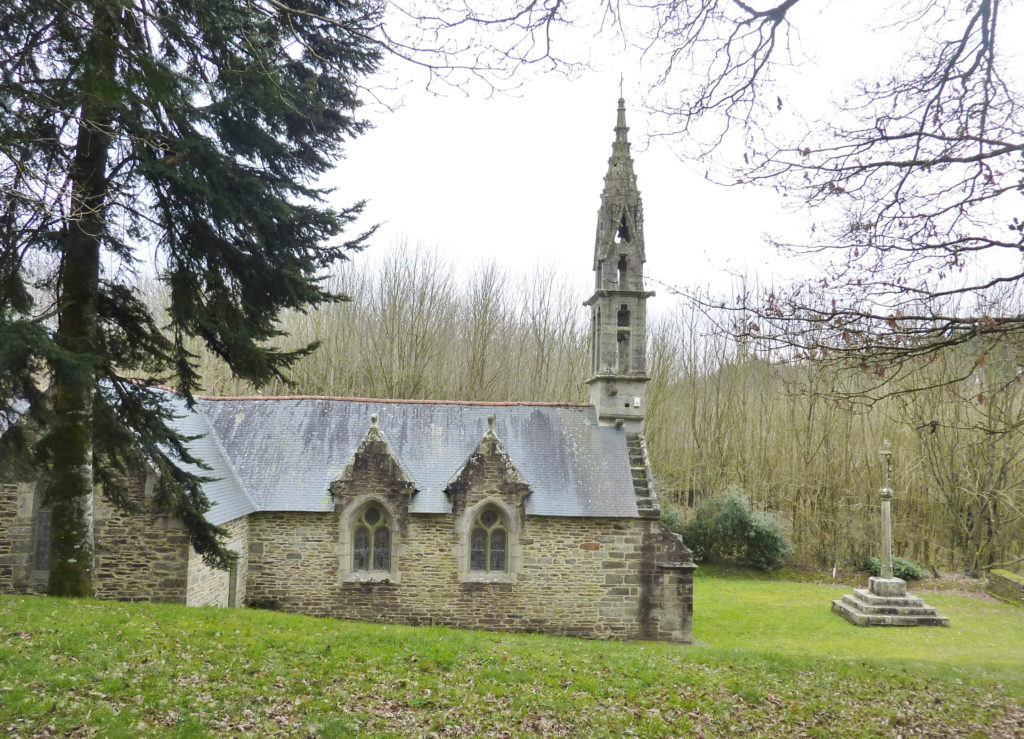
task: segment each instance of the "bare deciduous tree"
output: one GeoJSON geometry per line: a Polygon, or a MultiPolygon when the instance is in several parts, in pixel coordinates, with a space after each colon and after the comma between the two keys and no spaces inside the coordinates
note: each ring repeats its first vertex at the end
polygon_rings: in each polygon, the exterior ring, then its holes
{"type": "MultiPolygon", "coordinates": [[[[1015,78],[1006,3],[999,0],[957,3],[922,0],[879,11],[878,25],[898,29],[908,50],[898,67],[877,77],[869,53],[850,61],[865,68],[860,84],[804,128],[771,126],[769,119],[783,109],[785,92],[772,82],[777,66],[790,62],[800,39],[795,30],[811,19],[799,13],[808,4],[790,0],[758,9],[745,3],[651,4],[663,13],[652,40],[653,46],[675,45],[672,65],[661,78],[662,109],[682,134],[706,129],[710,115],[721,132],[741,126],[747,145],[732,171],[740,181],[770,185],[831,216],[806,244],[780,244],[794,251],[828,256],[823,274],[788,291],[765,291],[745,331],[770,347],[843,359],[870,360],[870,369],[889,380],[922,367],[915,359],[958,344],[988,347],[1024,330],[1024,314],[996,311],[995,293],[1024,279],[1023,241],[1019,215],[1024,140],[1019,69],[1015,78]],[[683,66],[674,63],[678,59],[709,61],[706,74],[674,95],[683,66]]],[[[817,22],[828,23],[828,8],[817,22]]]]}
{"type": "MultiPolygon", "coordinates": [[[[873,359],[868,368],[890,380],[921,368],[915,358],[985,337],[990,346],[1024,331],[1024,314],[993,311],[993,293],[1024,279],[1024,219],[1019,198],[1024,187],[1024,130],[1022,76],[1012,24],[1022,22],[1021,10],[1006,0],[914,0],[896,5],[870,2],[857,5],[866,32],[886,33],[885,43],[898,44],[904,52],[892,69],[879,69],[870,48],[859,49],[847,62],[860,80],[834,102],[799,100],[797,72],[814,64],[804,41],[829,25],[849,22],[839,3],[824,7],[799,0],[748,2],[741,0],[636,0],[567,4],[564,0],[442,3],[431,12],[397,0],[420,32],[455,53],[517,69],[528,63],[571,69],[563,37],[573,25],[619,35],[625,47],[639,49],[646,67],[656,69],[645,103],[663,116],[663,131],[729,182],[762,184],[810,207],[821,221],[805,241],[778,246],[821,257],[823,273],[788,290],[767,291],[746,303],[756,314],[743,330],[767,346],[792,353],[873,359]]],[[[673,285],[676,276],[660,275],[661,281],[673,285]]]]}

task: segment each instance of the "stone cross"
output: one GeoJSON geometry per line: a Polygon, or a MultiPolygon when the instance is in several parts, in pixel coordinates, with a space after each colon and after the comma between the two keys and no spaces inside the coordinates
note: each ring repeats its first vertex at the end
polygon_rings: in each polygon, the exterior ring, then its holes
{"type": "Polygon", "coordinates": [[[893,578],[892,555],[892,531],[891,508],[892,489],[889,484],[889,479],[892,454],[888,440],[884,440],[882,448],[878,454],[882,457],[883,475],[883,486],[880,491],[881,501],[881,519],[882,553],[880,576],[884,578],[893,578]]]}
{"type": "Polygon", "coordinates": [[[892,557],[892,536],[890,470],[892,453],[888,440],[884,440],[879,452],[883,466],[883,485],[880,491],[881,501],[881,517],[882,553],[880,576],[869,578],[868,589],[857,588],[853,595],[844,595],[842,599],[832,601],[832,610],[847,620],[859,626],[883,625],[888,626],[909,626],[924,625],[949,626],[949,619],[939,614],[918,597],[907,595],[905,580],[893,576],[892,557]]]}

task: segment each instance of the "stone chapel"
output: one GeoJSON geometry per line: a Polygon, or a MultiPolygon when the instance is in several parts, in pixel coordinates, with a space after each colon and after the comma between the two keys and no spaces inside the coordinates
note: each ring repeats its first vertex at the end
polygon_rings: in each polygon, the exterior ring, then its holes
{"type": "MultiPolygon", "coordinates": [[[[590,300],[592,350],[589,405],[379,400],[323,397],[199,397],[192,413],[174,396],[181,432],[197,436],[192,452],[214,469],[204,488],[212,506],[206,518],[229,532],[227,545],[239,555],[230,572],[208,568],[191,548],[181,524],[157,510],[127,515],[96,494],[94,580],[98,598],[234,607],[250,606],[357,620],[682,642],[692,641],[692,553],[662,524],[643,432],[646,382],[646,305],[643,212],[628,142],[624,100],[619,100],[613,147],[601,195],[594,256],[595,290],[590,300]]],[[[0,592],[42,592],[48,572],[49,520],[36,482],[0,485],[0,592]]],[[[141,504],[150,499],[152,475],[140,473],[134,489],[141,504]]]]}

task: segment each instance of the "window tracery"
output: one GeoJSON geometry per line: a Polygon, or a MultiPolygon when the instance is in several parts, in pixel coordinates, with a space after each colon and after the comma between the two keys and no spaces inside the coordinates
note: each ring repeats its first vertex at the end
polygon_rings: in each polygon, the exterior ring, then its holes
{"type": "Polygon", "coordinates": [[[508,527],[503,515],[493,507],[486,507],[474,519],[470,534],[469,569],[473,571],[494,572],[507,572],[508,527]]]}
{"type": "Polygon", "coordinates": [[[352,569],[356,571],[383,570],[391,570],[391,532],[387,517],[376,503],[365,508],[356,520],[353,530],[353,560],[352,569]]]}

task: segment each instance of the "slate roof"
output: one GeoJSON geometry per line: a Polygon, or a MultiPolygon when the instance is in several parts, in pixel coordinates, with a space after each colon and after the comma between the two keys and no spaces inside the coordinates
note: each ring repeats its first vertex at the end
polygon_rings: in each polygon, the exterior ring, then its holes
{"type": "Polygon", "coordinates": [[[366,400],[311,397],[280,398],[197,398],[196,411],[179,419],[189,433],[209,433],[194,444],[195,453],[215,469],[211,474],[223,478],[205,489],[214,506],[206,516],[217,525],[252,511],[332,511],[329,484],[344,470],[371,424],[371,414],[378,414],[380,430],[417,489],[409,504],[412,513],[448,513],[451,507],[444,488],[476,448],[488,426],[487,416],[495,415],[494,430],[531,491],[525,502],[527,515],[577,517],[638,517],[623,429],[597,425],[594,407],[565,405],[366,400]]]}
{"type": "Polygon", "coordinates": [[[189,443],[189,451],[212,469],[207,470],[191,465],[184,466],[187,472],[217,479],[203,484],[203,489],[213,506],[204,516],[215,525],[220,525],[259,510],[243,484],[226,451],[213,431],[206,416],[201,413],[190,413],[183,400],[174,394],[169,401],[178,417],[174,425],[183,435],[200,437],[189,443]]]}

